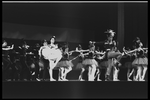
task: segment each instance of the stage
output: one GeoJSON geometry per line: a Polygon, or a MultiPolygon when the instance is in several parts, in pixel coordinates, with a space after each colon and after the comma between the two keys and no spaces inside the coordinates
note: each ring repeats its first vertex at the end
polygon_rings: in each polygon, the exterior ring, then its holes
{"type": "MultiPolygon", "coordinates": [[[[40,2],[36,3],[16,3],[3,2],[2,7],[2,51],[3,49],[2,56],[2,80],[35,80],[36,78],[43,79],[50,79],[47,67],[48,66],[53,64],[47,63],[42,63],[39,53],[43,56],[43,50],[39,52],[40,47],[46,44],[45,40],[50,48],[57,48],[57,47],[63,51],[63,58],[68,59],[65,55],[66,51],[74,51],[77,47],[94,52],[92,57],[84,57],[84,59],[77,58],[73,60],[72,59],[83,52],[75,52],[70,55],[69,58],[74,65],[72,69],[67,75],[66,78],[70,81],[58,81],[59,69],[53,70],[53,77],[57,81],[2,81],[2,98],[24,99],[148,99],[148,69],[145,76],[145,81],[127,81],[129,69],[136,68],[133,64],[135,54],[140,57],[147,56],[148,59],[148,51],[138,50],[137,48],[148,48],[148,15],[147,17],[148,6],[147,2],[125,2],[103,2],[90,2],[64,3],[60,2],[54,3],[49,1],[49,3],[44,3],[40,2]],[[106,59],[109,58],[108,53],[109,55],[108,49],[114,51],[118,50],[126,55],[130,54],[129,58],[122,56],[119,62],[123,65],[119,67],[118,78],[121,81],[103,81],[107,79],[107,74],[110,74],[112,80],[113,72],[117,73],[117,70],[109,70],[112,72],[106,74],[106,66],[113,65],[111,61],[107,63],[101,64],[105,59],[98,61],[100,70],[99,71],[99,77],[102,81],[96,81],[97,76],[94,81],[88,81],[88,67],[86,67],[82,77],[86,81],[78,81],[81,69],[77,70],[77,64],[87,58],[93,58],[98,56],[97,51],[106,51],[106,59]],[[130,52],[136,49],[141,52],[134,53],[136,54],[130,52]],[[134,41],[136,37],[139,37],[141,42],[134,41]],[[57,37],[52,39],[52,36],[57,37]],[[9,64],[13,65],[10,68],[9,64]],[[3,55],[7,56],[6,59],[3,55]],[[123,49],[125,46],[125,52],[123,49]],[[107,33],[106,31],[110,29],[107,33]],[[27,60],[22,60],[22,58],[27,60]],[[143,47],[141,45],[142,42],[143,47]]],[[[136,65],[148,65],[147,61],[144,59],[140,59],[136,65]]],[[[87,65],[97,65],[95,61],[89,60],[90,64],[84,64],[87,65]]],[[[138,75],[140,78],[140,73],[147,70],[142,71],[138,70],[138,75]]],[[[135,73],[133,73],[130,78],[132,80],[135,73]]],[[[115,59],[119,57],[111,57],[115,59]]],[[[88,52],[90,56],[91,52],[88,52]]],[[[60,66],[65,68],[66,66],[60,66]]]]}

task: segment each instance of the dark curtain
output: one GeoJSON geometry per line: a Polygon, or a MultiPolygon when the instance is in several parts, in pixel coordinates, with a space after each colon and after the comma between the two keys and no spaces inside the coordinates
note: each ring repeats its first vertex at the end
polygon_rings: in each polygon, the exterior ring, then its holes
{"type": "Polygon", "coordinates": [[[133,3],[131,4],[127,4],[123,5],[125,6],[125,11],[124,18],[125,26],[124,24],[125,28],[125,34],[124,41],[126,46],[131,46],[131,43],[133,39],[137,36],[140,37],[141,41],[142,41],[144,46],[146,46],[148,43],[148,4],[146,3],[136,3],[138,4],[133,3]]]}

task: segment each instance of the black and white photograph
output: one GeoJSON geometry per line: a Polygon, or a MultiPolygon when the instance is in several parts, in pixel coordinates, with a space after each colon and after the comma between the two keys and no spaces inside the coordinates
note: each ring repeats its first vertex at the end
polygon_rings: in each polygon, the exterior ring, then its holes
{"type": "Polygon", "coordinates": [[[148,98],[148,1],[2,1],[2,98],[19,99],[17,98],[24,99],[77,99],[122,99],[128,98],[135,99],[144,99],[148,98]]]}

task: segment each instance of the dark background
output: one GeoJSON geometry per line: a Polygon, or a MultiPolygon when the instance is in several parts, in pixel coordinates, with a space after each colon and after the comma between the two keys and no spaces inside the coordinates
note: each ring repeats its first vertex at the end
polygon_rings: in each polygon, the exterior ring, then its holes
{"type": "MultiPolygon", "coordinates": [[[[70,3],[43,3],[19,4],[15,4],[3,3],[2,6],[2,32],[3,38],[10,38],[19,39],[24,38],[28,40],[39,40],[46,39],[48,40],[52,35],[56,35],[57,39],[57,41],[61,42],[65,42],[66,41],[72,43],[88,43],[89,40],[93,40],[98,42],[103,41],[107,38],[106,37],[104,33],[107,29],[111,28],[112,29],[118,34],[118,8],[118,3],[70,3]]],[[[148,19],[148,15],[147,3],[124,3],[124,45],[129,47],[132,41],[136,36],[140,37],[145,47],[147,45],[148,41],[148,33],[147,29],[148,23],[147,24],[148,19]]],[[[116,34],[115,39],[117,39],[117,35],[116,34]]]]}
{"type": "Polygon", "coordinates": [[[144,3],[140,4],[125,4],[125,10],[124,19],[125,17],[124,21],[125,35],[124,39],[125,41],[125,45],[126,45],[130,44],[130,40],[131,42],[133,38],[134,39],[136,36],[140,37],[142,42],[143,42],[144,46],[146,46],[147,45],[148,47],[148,5],[147,3],[144,3]]]}

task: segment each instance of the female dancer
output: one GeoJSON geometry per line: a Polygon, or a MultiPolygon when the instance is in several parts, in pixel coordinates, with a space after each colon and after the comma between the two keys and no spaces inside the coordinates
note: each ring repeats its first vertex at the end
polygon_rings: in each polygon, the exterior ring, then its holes
{"type": "Polygon", "coordinates": [[[54,36],[50,38],[50,44],[47,46],[45,46],[47,47],[42,50],[42,54],[45,58],[46,59],[49,61],[49,69],[50,81],[56,81],[53,77],[53,71],[54,67],[55,67],[62,57],[62,53],[60,49],[58,49],[58,46],[54,44],[55,42],[55,36],[54,36]]]}
{"type": "Polygon", "coordinates": [[[55,39],[56,39],[54,35],[50,40],[50,44],[47,46],[49,46],[51,50],[50,53],[51,53],[49,57],[49,68],[50,80],[52,81],[56,81],[54,80],[52,74],[53,76],[53,70],[54,68],[61,59],[62,57],[62,52],[61,52],[59,48],[58,50],[58,45],[54,44],[55,43],[55,39]]]}
{"type": "Polygon", "coordinates": [[[134,65],[137,70],[137,73],[135,77],[135,81],[144,81],[144,79],[146,72],[148,63],[148,59],[147,58],[144,54],[144,50],[143,47],[142,49],[143,45],[139,37],[136,37],[135,41],[134,39],[134,45],[133,45],[136,50],[137,48],[136,56],[137,56],[133,62],[132,63],[133,67],[134,65]],[[142,73],[142,68],[143,70],[143,76],[142,73]]]}
{"type": "Polygon", "coordinates": [[[87,67],[88,65],[88,81],[94,81],[95,77],[94,77],[96,70],[97,66],[98,68],[98,63],[97,62],[94,58],[95,54],[95,44],[94,46],[95,42],[89,41],[89,53],[87,58],[85,58],[85,59],[82,63],[83,65],[87,67]]]}
{"type": "Polygon", "coordinates": [[[68,73],[72,70],[73,64],[70,60],[69,62],[69,57],[72,53],[73,52],[69,52],[69,49],[67,44],[62,47],[62,51],[63,53],[62,54],[63,56],[61,60],[57,65],[58,68],[59,66],[59,76],[58,80],[61,81],[68,81],[66,78],[68,73]]]}
{"type": "Polygon", "coordinates": [[[79,61],[76,67],[76,69],[81,69],[80,76],[79,74],[79,79],[77,80],[81,81],[84,81],[83,76],[83,74],[85,70],[85,68],[82,63],[84,59],[84,55],[82,51],[83,50],[81,45],[79,44],[77,48],[76,47],[76,51],[81,51],[79,55],[79,61]]]}
{"type": "MultiPolygon", "coordinates": [[[[147,69],[147,66],[142,66],[142,72],[141,81],[145,81],[145,77],[147,69]]],[[[148,50],[145,50],[144,54],[144,58],[148,60],[148,50]]]]}
{"type": "Polygon", "coordinates": [[[132,74],[134,70],[133,65],[132,67],[132,62],[133,62],[135,55],[134,57],[134,53],[127,53],[131,51],[129,47],[125,50],[125,46],[123,49],[123,50],[125,53],[125,54],[122,60],[121,59],[121,63],[126,69],[127,67],[127,81],[132,81],[130,78],[130,77],[132,74]]]}
{"type": "Polygon", "coordinates": [[[97,77],[97,81],[102,81],[100,78],[102,66],[101,65],[101,60],[104,59],[105,55],[105,52],[100,52],[99,47],[97,51],[96,49],[96,59],[95,57],[96,60],[99,64],[99,66],[98,66],[96,71],[95,78],[97,77]]]}

